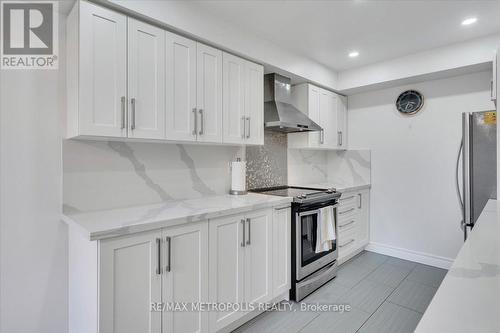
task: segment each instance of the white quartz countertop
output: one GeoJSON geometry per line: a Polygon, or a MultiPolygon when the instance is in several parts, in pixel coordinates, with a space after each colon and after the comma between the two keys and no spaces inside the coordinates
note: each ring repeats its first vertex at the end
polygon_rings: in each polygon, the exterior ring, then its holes
{"type": "Polygon", "coordinates": [[[353,183],[330,181],[315,183],[309,183],[293,184],[290,186],[300,186],[316,188],[335,188],[339,192],[357,191],[358,190],[367,189],[371,187],[371,184],[367,183],[353,183]]]}
{"type": "Polygon", "coordinates": [[[454,262],[418,325],[416,332],[452,332],[456,333],[463,332],[500,332],[500,201],[490,200],[483,211],[471,233],[459,252],[454,262]]]}
{"type": "Polygon", "coordinates": [[[62,219],[67,223],[80,229],[89,240],[94,240],[119,236],[192,222],[196,222],[228,215],[242,213],[257,209],[285,205],[291,202],[293,198],[251,193],[239,196],[226,195],[205,197],[194,199],[163,202],[157,204],[137,206],[108,210],[67,214],[63,214],[62,219]]]}

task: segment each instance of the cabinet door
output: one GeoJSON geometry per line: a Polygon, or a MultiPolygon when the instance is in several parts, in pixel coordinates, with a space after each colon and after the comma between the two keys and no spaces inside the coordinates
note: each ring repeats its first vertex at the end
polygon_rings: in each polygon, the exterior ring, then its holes
{"type": "Polygon", "coordinates": [[[283,207],[285,208],[274,209],[273,216],[272,226],[273,243],[272,241],[273,253],[273,258],[272,262],[273,272],[272,276],[273,278],[273,297],[276,297],[290,290],[291,284],[290,278],[291,276],[291,252],[290,254],[291,247],[290,240],[291,234],[290,225],[291,227],[290,207],[283,207]]]}
{"type": "Polygon", "coordinates": [[[347,147],[347,97],[338,95],[337,98],[337,112],[338,112],[337,116],[338,124],[337,129],[338,139],[337,143],[338,147],[346,149],[347,147]]]}
{"type": "Polygon", "coordinates": [[[223,53],[223,142],[240,144],[245,142],[245,104],[245,60],[227,53],[223,53]]]}
{"type": "Polygon", "coordinates": [[[128,42],[129,65],[128,78],[128,95],[130,100],[129,117],[129,129],[128,136],[134,138],[141,138],[160,139],[164,138],[165,132],[165,89],[164,85],[165,81],[165,32],[160,29],[142,22],[129,18],[128,21],[128,42]]]}
{"type": "Polygon", "coordinates": [[[358,247],[364,247],[369,243],[370,221],[370,194],[368,190],[357,193],[358,198],[359,220],[357,234],[358,247]]]}
{"type": "MultiPolygon", "coordinates": [[[[312,120],[319,125],[323,127],[321,122],[320,115],[321,95],[322,89],[311,85],[308,85],[308,117],[312,120]]],[[[320,146],[322,138],[322,133],[318,131],[307,133],[309,137],[309,147],[316,147],[320,146]]]]}
{"type": "Polygon", "coordinates": [[[263,105],[264,107],[263,94],[263,66],[247,61],[246,64],[246,94],[245,99],[246,127],[246,144],[264,144],[264,112],[263,105]]]}
{"type": "Polygon", "coordinates": [[[222,51],[213,48],[197,42],[197,103],[199,122],[198,141],[222,143],[222,51]]]}
{"type": "Polygon", "coordinates": [[[113,11],[85,2],[80,2],[80,11],[79,84],[79,134],[84,135],[115,137],[127,137],[126,120],[127,72],[127,28],[126,17],[113,11]]]}
{"type": "Polygon", "coordinates": [[[197,129],[195,125],[196,113],[196,42],[178,35],[169,32],[165,32],[166,36],[166,130],[165,137],[170,140],[191,141],[196,141],[197,129]]]}
{"type": "Polygon", "coordinates": [[[271,240],[272,230],[272,210],[268,209],[255,212],[246,216],[246,221],[245,262],[245,298],[247,303],[253,303],[266,302],[272,298],[271,262],[272,258],[271,240]]]}
{"type": "MultiPolygon", "coordinates": [[[[163,273],[163,301],[168,304],[183,303],[192,304],[208,302],[208,222],[203,222],[180,227],[164,229],[163,273]]],[[[163,316],[163,333],[186,332],[208,332],[208,313],[195,311],[164,311],[163,316]]]]}
{"type": "Polygon", "coordinates": [[[320,125],[323,129],[323,139],[321,142],[320,146],[327,148],[337,148],[337,102],[335,94],[325,90],[322,90],[320,96],[320,125]]]}
{"type": "Polygon", "coordinates": [[[161,302],[161,276],[157,270],[159,267],[158,256],[161,237],[161,231],[147,232],[119,238],[99,241],[99,253],[100,257],[99,264],[99,332],[135,333],[140,332],[161,332],[161,312],[150,311],[151,303],[161,302]]]}
{"type": "MultiPolygon", "coordinates": [[[[232,216],[209,221],[209,260],[210,264],[209,269],[209,296],[210,302],[225,303],[239,303],[244,301],[244,256],[243,233],[245,222],[244,217],[240,215],[232,216]]],[[[241,317],[244,313],[240,311],[210,312],[210,331],[214,332],[226,326],[241,317]]]]}

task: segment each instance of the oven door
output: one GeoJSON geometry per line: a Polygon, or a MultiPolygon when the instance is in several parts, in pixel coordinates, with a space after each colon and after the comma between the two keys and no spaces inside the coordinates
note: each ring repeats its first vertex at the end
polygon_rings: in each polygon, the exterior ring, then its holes
{"type": "MultiPolygon", "coordinates": [[[[319,209],[324,207],[318,207],[314,209],[296,212],[295,216],[296,230],[295,240],[296,242],[296,279],[301,280],[311,274],[337,259],[338,255],[337,250],[337,240],[332,241],[332,250],[315,253],[319,213],[319,209]]],[[[337,204],[326,206],[326,207],[333,207],[335,222],[334,220],[336,236],[337,234],[337,204]]]]}

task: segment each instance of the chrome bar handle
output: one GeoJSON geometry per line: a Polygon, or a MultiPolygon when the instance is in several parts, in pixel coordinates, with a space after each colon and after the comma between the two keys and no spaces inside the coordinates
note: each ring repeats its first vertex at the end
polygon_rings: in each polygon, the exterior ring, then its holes
{"type": "Polygon", "coordinates": [[[324,144],[324,129],[321,129],[320,134],[320,144],[324,144]]]}
{"type": "Polygon", "coordinates": [[[245,119],[247,119],[243,116],[241,117],[242,125],[242,139],[245,139],[246,135],[246,128],[245,119]]]}
{"type": "Polygon", "coordinates": [[[241,222],[243,231],[243,235],[241,245],[241,247],[245,247],[245,237],[246,239],[245,232],[245,220],[243,219],[241,219],[241,222]]]}
{"type": "Polygon", "coordinates": [[[126,98],[127,97],[123,96],[121,98],[121,129],[125,129],[126,124],[125,123],[125,113],[126,105],[125,107],[126,102],[126,98]]]}
{"type": "Polygon", "coordinates": [[[157,252],[157,266],[156,273],[157,275],[161,275],[162,274],[161,265],[161,238],[156,238],[157,252]]]}
{"type": "Polygon", "coordinates": [[[248,224],[248,238],[246,242],[246,245],[250,245],[251,243],[251,220],[252,219],[248,218],[246,220],[248,224]]]}
{"type": "Polygon", "coordinates": [[[171,237],[166,237],[167,249],[167,264],[165,268],[166,273],[171,271],[171,237]]]}
{"type": "Polygon", "coordinates": [[[250,125],[250,117],[247,117],[246,120],[248,123],[248,130],[246,134],[246,137],[247,139],[250,138],[251,133],[250,135],[251,130],[250,125]]]}
{"type": "Polygon", "coordinates": [[[338,131],[338,145],[341,146],[343,145],[343,135],[342,131],[338,131]]]}
{"type": "Polygon", "coordinates": [[[340,225],[338,225],[339,228],[343,228],[352,224],[356,221],[355,220],[351,220],[350,222],[340,225]]]}
{"type": "Polygon", "coordinates": [[[358,208],[361,209],[362,207],[362,194],[360,193],[358,193],[359,199],[359,204],[358,208]]]}
{"type": "Polygon", "coordinates": [[[197,134],[197,115],[196,113],[197,109],[195,108],[193,108],[192,111],[194,119],[194,127],[192,131],[192,135],[196,136],[197,134]]]}
{"type": "Polygon", "coordinates": [[[136,102],[135,98],[132,98],[131,101],[131,128],[133,131],[136,127],[135,115],[136,107],[136,102]]]}
{"type": "Polygon", "coordinates": [[[199,135],[203,135],[204,133],[204,116],[203,109],[199,109],[200,119],[200,128],[199,135]]]}
{"type": "Polygon", "coordinates": [[[342,245],[339,245],[339,249],[340,248],[344,247],[355,241],[355,239],[350,239],[350,240],[342,245]]]}
{"type": "Polygon", "coordinates": [[[355,210],[355,208],[352,208],[345,211],[337,213],[340,215],[342,215],[348,213],[355,210]]]}

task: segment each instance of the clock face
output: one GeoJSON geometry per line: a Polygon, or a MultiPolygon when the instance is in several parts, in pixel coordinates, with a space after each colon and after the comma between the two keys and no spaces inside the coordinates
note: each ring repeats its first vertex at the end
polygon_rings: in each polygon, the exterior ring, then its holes
{"type": "Polygon", "coordinates": [[[414,90],[409,90],[400,94],[396,102],[396,106],[399,112],[407,115],[416,113],[421,109],[424,103],[424,99],[422,95],[418,92],[414,90]]]}

